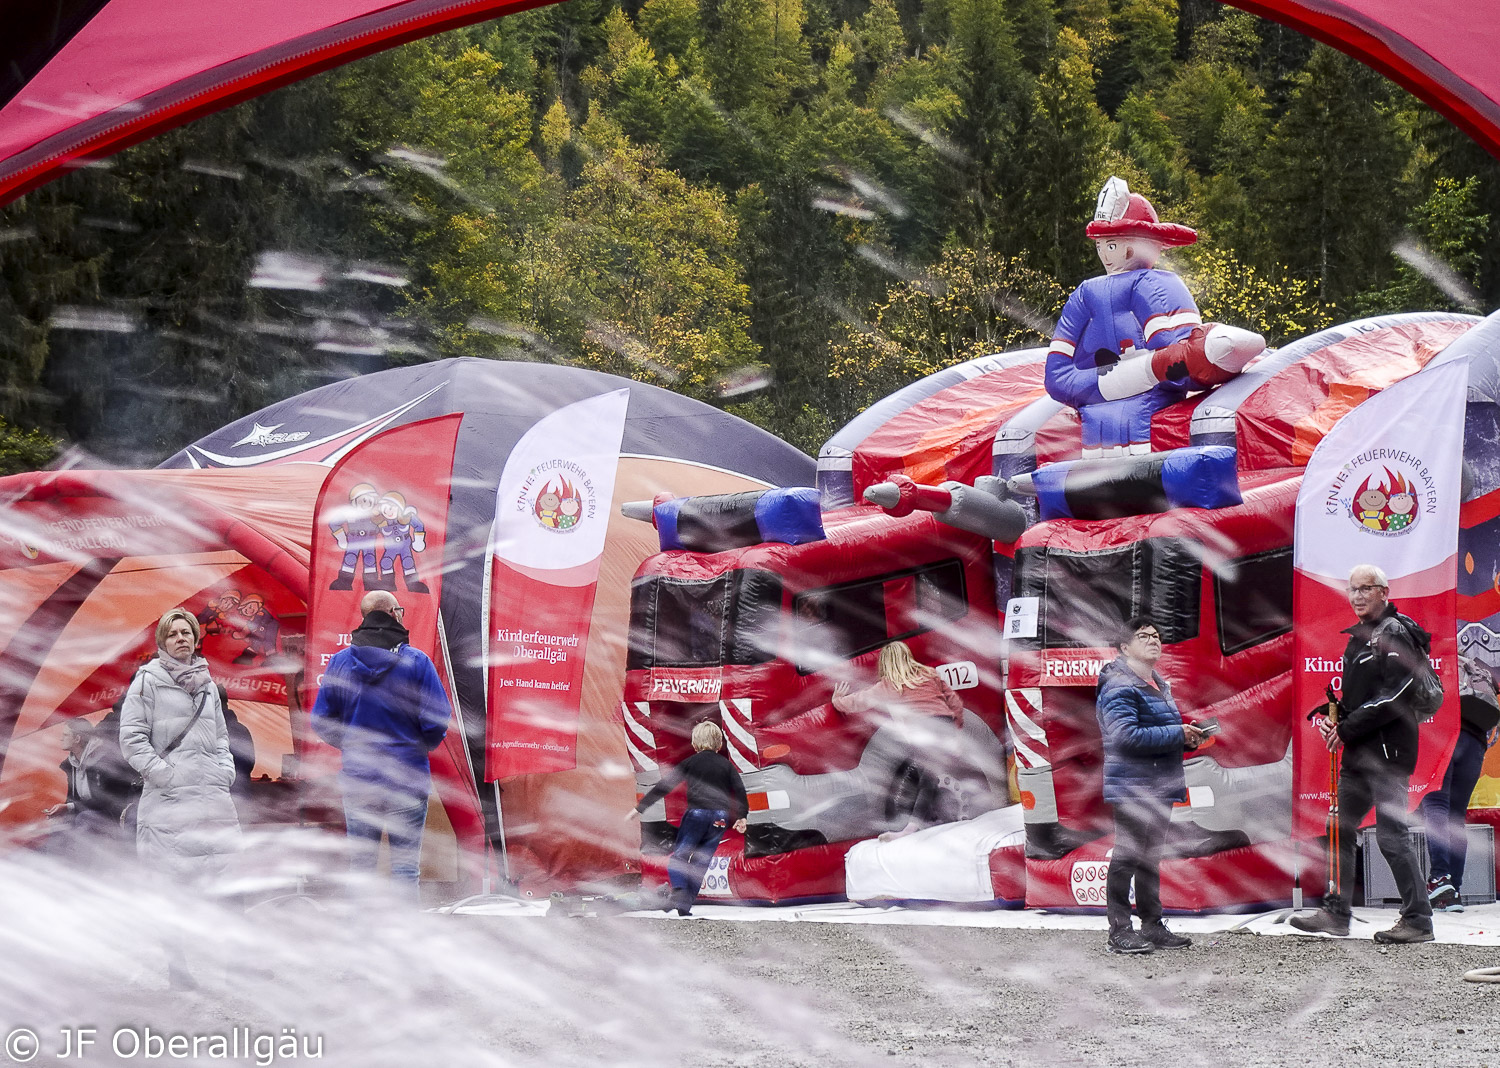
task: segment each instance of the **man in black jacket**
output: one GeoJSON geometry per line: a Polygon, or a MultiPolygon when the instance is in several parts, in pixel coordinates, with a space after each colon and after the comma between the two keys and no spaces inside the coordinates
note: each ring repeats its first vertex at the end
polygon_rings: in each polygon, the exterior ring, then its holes
{"type": "Polygon", "coordinates": [[[1408,786],[1417,761],[1418,723],[1408,703],[1413,668],[1429,643],[1427,633],[1389,602],[1389,583],[1381,568],[1362,564],[1351,570],[1347,595],[1359,621],[1345,631],[1350,635],[1343,657],[1344,667],[1337,725],[1320,718],[1319,729],[1334,760],[1343,749],[1338,791],[1339,892],[1326,896],[1318,913],[1291,918],[1292,927],[1311,933],[1348,935],[1354,873],[1354,845],[1360,823],[1373,805],[1376,813],[1376,840],[1392,871],[1402,898],[1401,917],[1391,929],[1375,933],[1376,942],[1409,943],[1432,941],[1432,911],[1420,873],[1419,859],[1408,833],[1408,786]]]}

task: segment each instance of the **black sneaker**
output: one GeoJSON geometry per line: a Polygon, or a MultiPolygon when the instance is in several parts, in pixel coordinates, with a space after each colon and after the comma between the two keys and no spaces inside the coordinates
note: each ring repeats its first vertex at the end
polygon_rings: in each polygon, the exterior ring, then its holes
{"type": "Polygon", "coordinates": [[[1130,927],[1122,927],[1111,931],[1107,941],[1107,949],[1109,953],[1132,954],[1143,954],[1153,952],[1155,947],[1152,942],[1147,939],[1130,927]]]}
{"type": "Polygon", "coordinates": [[[1173,949],[1186,948],[1192,945],[1191,938],[1171,932],[1162,921],[1149,924],[1143,924],[1139,935],[1157,949],[1173,949]]]}
{"type": "Polygon", "coordinates": [[[1464,912],[1459,893],[1452,882],[1451,877],[1444,875],[1431,878],[1428,883],[1428,897],[1433,911],[1464,912]]]}
{"type": "Polygon", "coordinates": [[[1349,934],[1349,917],[1337,915],[1324,909],[1320,909],[1308,915],[1292,916],[1288,922],[1293,928],[1306,933],[1335,935],[1341,937],[1349,934]]]}
{"type": "Polygon", "coordinates": [[[1402,917],[1392,928],[1374,933],[1374,941],[1384,944],[1413,944],[1433,941],[1434,935],[1430,924],[1424,926],[1402,917]]]}

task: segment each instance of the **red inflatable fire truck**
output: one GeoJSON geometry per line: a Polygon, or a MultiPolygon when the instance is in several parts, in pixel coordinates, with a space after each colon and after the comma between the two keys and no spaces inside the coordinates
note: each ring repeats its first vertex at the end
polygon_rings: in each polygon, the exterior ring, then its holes
{"type": "MultiPolygon", "coordinates": [[[[688,751],[688,732],[703,717],[720,722],[751,796],[750,830],[723,842],[704,895],[745,901],[842,897],[844,853],[856,842],[903,825],[910,810],[915,758],[879,720],[839,714],[828,702],[836,682],[870,682],[879,647],[905,639],[920,661],[937,667],[963,699],[965,762],[942,782],[962,819],[1015,803],[1022,807],[1026,842],[996,850],[991,866],[996,902],[1056,907],[1101,906],[1110,816],[1103,800],[1093,685],[1124,619],[1149,611],[1164,634],[1162,669],[1186,718],[1217,718],[1222,730],[1186,763],[1190,797],[1177,811],[1162,887],[1167,908],[1198,909],[1286,901],[1302,860],[1290,847],[1292,730],[1305,711],[1292,702],[1292,530],[1301,471],[1324,432],[1361,401],[1415,371],[1482,320],[1461,314],[1421,313],[1350,322],[1267,353],[1233,380],[1156,413],[1150,454],[1081,462],[1078,413],[1045,395],[1042,349],[982,358],[923,379],[873,406],[823,446],[817,489],[643,502],[630,513],[657,523],[664,550],[639,568],[633,588],[630,656],[621,714],[641,793],[688,751]]],[[[1461,645],[1494,668],[1500,544],[1490,513],[1500,513],[1500,406],[1491,394],[1469,404],[1460,609],[1461,645]]],[[[643,849],[648,874],[660,864],[676,813],[671,799],[645,814],[643,849]]]]}

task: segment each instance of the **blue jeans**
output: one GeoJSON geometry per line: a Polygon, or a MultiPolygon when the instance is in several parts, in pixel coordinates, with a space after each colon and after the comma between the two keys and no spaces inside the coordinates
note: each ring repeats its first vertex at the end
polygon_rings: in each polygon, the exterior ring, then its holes
{"type": "Polygon", "coordinates": [[[675,844],[668,866],[668,878],[673,889],[687,892],[693,900],[700,890],[710,862],[727,826],[727,812],[723,810],[689,809],[685,813],[679,826],[675,844]]]}
{"type": "Polygon", "coordinates": [[[415,795],[383,786],[344,779],[343,786],[346,829],[351,849],[350,870],[357,872],[374,872],[377,865],[379,845],[383,833],[388,839],[392,880],[409,885],[414,893],[419,880],[421,840],[426,821],[428,794],[415,795]]]}
{"type": "Polygon", "coordinates": [[[1448,875],[1455,889],[1460,889],[1466,860],[1467,844],[1465,827],[1468,804],[1478,780],[1486,752],[1484,743],[1461,730],[1440,790],[1424,798],[1422,805],[1426,826],[1431,872],[1433,876],[1448,875]]]}

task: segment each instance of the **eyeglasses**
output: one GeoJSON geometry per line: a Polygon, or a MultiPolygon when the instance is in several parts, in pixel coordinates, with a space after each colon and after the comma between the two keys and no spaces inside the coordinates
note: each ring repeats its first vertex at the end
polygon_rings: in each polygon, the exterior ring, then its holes
{"type": "Polygon", "coordinates": [[[391,609],[391,613],[395,618],[399,619],[403,617],[406,610],[405,607],[397,606],[391,609]]]}
{"type": "Polygon", "coordinates": [[[1141,631],[1133,635],[1133,638],[1160,643],[1162,639],[1157,631],[1141,631]]]}
{"type": "Polygon", "coordinates": [[[1353,596],[1363,595],[1367,596],[1379,591],[1384,591],[1387,587],[1380,585],[1375,585],[1367,584],[1348,588],[1348,595],[1353,596]]]}

